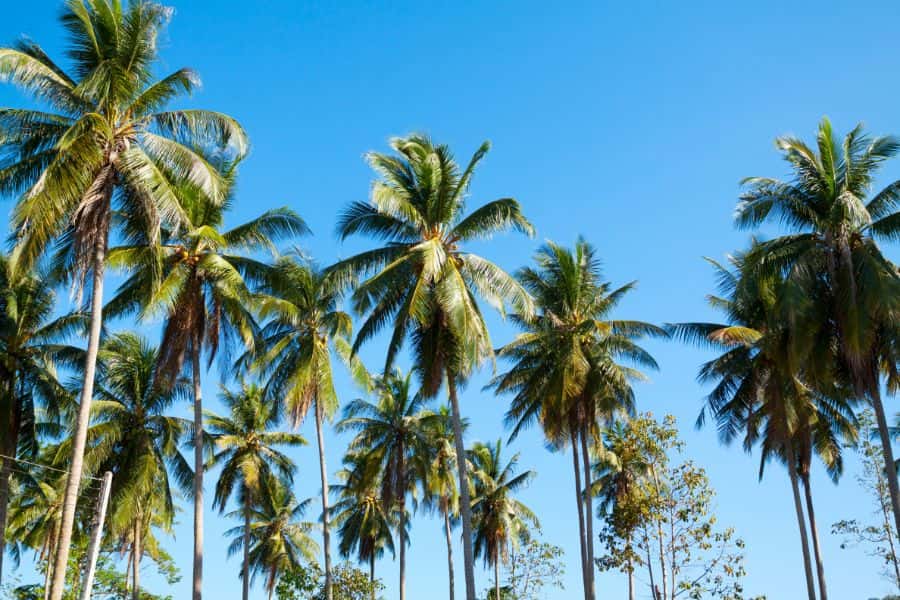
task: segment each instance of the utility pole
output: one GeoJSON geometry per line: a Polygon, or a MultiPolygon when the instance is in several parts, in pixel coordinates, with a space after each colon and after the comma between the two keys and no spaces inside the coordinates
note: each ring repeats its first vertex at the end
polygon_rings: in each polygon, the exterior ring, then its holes
{"type": "Polygon", "coordinates": [[[103,530],[111,487],[112,473],[107,470],[102,479],[101,487],[95,512],[88,556],[88,561],[84,576],[81,596],[81,600],[91,600],[92,587],[103,534],[103,530]]]}

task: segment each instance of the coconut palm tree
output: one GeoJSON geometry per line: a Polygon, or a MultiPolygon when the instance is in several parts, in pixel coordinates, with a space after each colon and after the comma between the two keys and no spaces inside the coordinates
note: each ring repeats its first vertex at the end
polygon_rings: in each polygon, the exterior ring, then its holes
{"type": "Polygon", "coordinates": [[[828,308],[826,323],[831,324],[831,335],[839,349],[837,363],[826,374],[843,373],[858,398],[869,400],[875,412],[883,448],[895,522],[900,528],[900,495],[889,431],[881,397],[882,373],[886,374],[892,387],[897,383],[896,343],[900,302],[900,278],[894,265],[882,254],[877,242],[896,239],[900,233],[900,181],[894,181],[878,192],[872,192],[873,180],[881,166],[900,150],[900,140],[891,136],[869,138],[859,124],[839,142],[827,118],[820,122],[814,149],[795,137],[780,137],[775,143],[794,173],[790,181],[757,177],[744,179],[746,189],[736,210],[736,223],[746,229],[777,220],[793,232],[762,244],[756,249],[764,257],[759,263],[768,270],[779,270],[811,283],[806,293],[828,308]]]}
{"type": "MultiPolygon", "coordinates": [[[[261,575],[265,577],[264,587],[270,600],[281,574],[289,570],[299,568],[304,562],[313,561],[318,551],[317,544],[309,534],[314,525],[300,520],[310,501],[300,502],[291,494],[289,487],[273,477],[268,483],[268,491],[260,496],[258,505],[254,506],[250,516],[250,530],[248,558],[251,578],[261,575]]],[[[243,550],[246,540],[243,525],[227,530],[226,535],[233,538],[227,553],[231,555],[243,550]]],[[[243,508],[229,515],[244,520],[243,508]]]]}
{"type": "Polygon", "coordinates": [[[233,204],[238,162],[225,160],[221,155],[213,162],[219,170],[225,196],[221,202],[211,201],[195,186],[186,183],[175,187],[185,216],[179,227],[162,227],[158,244],[137,234],[133,244],[112,249],[109,254],[109,265],[132,273],[105,308],[108,315],[115,316],[137,313],[142,318],[163,314],[164,322],[157,376],[162,385],[168,385],[181,373],[185,360],[189,361],[193,382],[194,434],[194,549],[197,568],[202,570],[203,526],[203,437],[201,363],[204,352],[210,364],[220,354],[222,365],[231,364],[230,351],[234,345],[252,348],[256,332],[248,283],[260,280],[267,266],[245,254],[262,250],[275,253],[274,241],[308,232],[304,222],[292,211],[286,208],[271,210],[249,221],[223,231],[224,217],[233,204]]]}
{"type": "MultiPolygon", "coordinates": [[[[457,455],[465,455],[457,389],[481,363],[493,355],[491,341],[476,296],[499,308],[509,304],[520,314],[531,311],[531,300],[519,284],[496,264],[463,249],[463,244],[513,228],[532,236],[533,230],[514,199],[506,198],[489,202],[466,215],[465,204],[474,170],[490,148],[486,141],[461,171],[447,146],[437,145],[420,134],[390,141],[395,155],[370,152],[367,159],[380,178],[373,186],[370,203],[356,202],[343,212],[337,228],[342,239],[364,233],[384,242],[385,246],[360,253],[336,264],[333,269],[345,284],[361,280],[353,295],[355,309],[366,317],[354,342],[354,351],[390,324],[391,336],[386,354],[384,374],[388,374],[403,343],[410,337],[413,346],[414,368],[421,383],[421,395],[434,397],[446,381],[452,411],[457,455]]],[[[458,461],[467,600],[475,600],[474,562],[468,480],[465,461],[458,461]]]]}
{"type": "Polygon", "coordinates": [[[276,477],[288,484],[292,483],[295,466],[292,460],[278,449],[282,447],[297,447],[307,444],[306,440],[299,434],[271,430],[280,423],[281,417],[274,404],[264,397],[262,388],[255,384],[241,381],[239,391],[233,392],[223,387],[220,398],[223,404],[230,409],[230,416],[224,417],[206,412],[206,425],[216,449],[209,466],[222,466],[216,486],[213,505],[222,511],[232,496],[237,495],[242,505],[244,516],[244,526],[243,563],[241,572],[243,600],[248,600],[250,577],[249,561],[250,541],[250,521],[252,508],[268,489],[267,483],[271,477],[276,477]]]}
{"type": "Polygon", "coordinates": [[[55,317],[55,295],[52,285],[44,273],[28,271],[0,252],[0,383],[0,487],[0,582],[2,582],[3,564],[6,547],[5,535],[9,499],[10,479],[17,458],[34,459],[38,450],[36,410],[41,407],[57,413],[67,393],[57,378],[56,366],[73,366],[83,359],[83,352],[63,343],[67,335],[84,326],[86,320],[83,315],[73,314],[55,317]]]}
{"type": "Polygon", "coordinates": [[[254,353],[245,355],[241,362],[251,365],[265,380],[265,394],[283,404],[294,426],[299,426],[312,408],[315,421],[319,455],[326,596],[328,600],[333,599],[330,541],[329,493],[323,430],[326,419],[330,420],[339,406],[334,386],[331,359],[332,353],[349,344],[346,340],[352,333],[351,317],[339,309],[341,295],[332,275],[324,272],[297,251],[277,260],[261,284],[260,316],[267,321],[260,332],[258,343],[254,353]]]}
{"type": "MultiPolygon", "coordinates": [[[[827,465],[834,464],[834,444],[843,437],[853,440],[853,413],[836,388],[832,396],[821,396],[803,377],[817,373],[819,361],[828,361],[821,349],[823,330],[806,326],[806,321],[824,323],[827,306],[807,300],[802,307],[792,306],[790,310],[800,309],[806,313],[802,327],[793,327],[788,306],[789,301],[797,301],[800,288],[792,279],[770,274],[764,275],[753,261],[760,255],[755,245],[749,252],[732,257],[733,271],[710,260],[716,269],[722,296],[709,296],[710,305],[728,315],[727,323],[686,323],[671,326],[671,331],[681,339],[723,351],[721,355],[703,365],[698,379],[715,384],[698,419],[698,426],[704,425],[708,411],[716,421],[721,442],[728,444],[742,436],[745,450],[750,451],[758,444],[761,449],[760,478],[767,461],[773,458],[786,465],[791,483],[800,536],[809,598],[814,600],[816,593],[812,573],[807,531],[799,488],[799,465],[807,465],[813,449],[821,453],[827,465]],[[833,430],[824,434],[825,427],[833,430]]],[[[819,561],[820,596],[827,597],[823,567],[819,561]]]]}
{"type": "MultiPolygon", "coordinates": [[[[436,414],[440,417],[431,428],[430,437],[433,455],[426,479],[424,500],[427,506],[439,512],[442,520],[447,548],[449,595],[450,600],[454,600],[455,590],[455,581],[453,559],[453,546],[452,531],[459,517],[459,495],[457,483],[456,453],[454,444],[450,408],[442,405],[436,414]]],[[[467,428],[467,422],[463,422],[463,430],[467,428]]]]}
{"type": "Polygon", "coordinates": [[[495,598],[500,598],[499,570],[501,561],[507,562],[510,548],[516,548],[520,542],[529,539],[529,527],[539,528],[539,523],[533,512],[514,496],[534,478],[535,472],[530,470],[517,474],[519,453],[515,453],[504,466],[502,452],[503,448],[502,441],[498,439],[496,443],[491,445],[476,443],[468,454],[473,467],[473,486],[474,492],[472,502],[473,522],[475,535],[474,544],[476,555],[482,557],[486,566],[494,566],[495,598]]]}
{"type": "MultiPolygon", "coordinates": [[[[238,123],[226,115],[203,110],[162,110],[175,96],[191,92],[200,81],[193,71],[183,68],[155,82],[152,73],[158,57],[157,39],[171,14],[170,9],[149,1],[131,1],[124,6],[117,0],[68,0],[60,19],[68,34],[69,72],[57,64],[35,43],[25,38],[12,47],[0,48],[0,79],[11,81],[51,110],[0,108],[0,194],[19,195],[12,219],[17,241],[14,255],[26,265],[33,263],[55,239],[66,238],[72,249],[68,270],[81,282],[91,273],[90,325],[80,406],[72,449],[71,472],[66,489],[51,600],[61,600],[79,488],[101,330],[105,257],[114,210],[155,241],[160,222],[181,223],[185,218],[171,182],[187,179],[215,203],[224,200],[222,177],[194,147],[227,145],[234,156],[246,153],[247,139],[238,123]]],[[[200,597],[198,576],[194,598],[200,597]]]]}
{"type": "MultiPolygon", "coordinates": [[[[186,489],[193,477],[190,468],[177,448],[189,425],[185,420],[170,416],[166,413],[177,400],[188,396],[189,388],[184,380],[166,389],[158,386],[153,378],[159,353],[143,338],[133,333],[119,333],[104,341],[99,353],[96,395],[93,405],[94,423],[88,431],[85,459],[86,473],[93,475],[108,471],[113,473],[107,526],[112,536],[126,539],[131,544],[133,586],[133,599],[138,600],[140,591],[139,577],[146,536],[152,523],[167,532],[171,529],[176,511],[173,496],[173,476],[176,484],[186,489]]],[[[71,440],[66,440],[57,448],[58,457],[68,456],[71,440]]]]}
{"type": "Polygon", "coordinates": [[[390,510],[386,508],[381,499],[381,487],[380,474],[369,468],[365,454],[350,453],[344,458],[345,468],[337,475],[345,482],[331,488],[340,496],[334,507],[334,522],[337,528],[339,541],[338,545],[340,556],[348,558],[355,553],[358,561],[369,565],[369,576],[372,587],[372,600],[375,594],[375,561],[388,550],[395,556],[395,549],[392,530],[394,526],[393,517],[390,510]]]}
{"type": "Polygon", "coordinates": [[[389,375],[376,379],[374,383],[375,402],[357,399],[344,407],[344,416],[337,426],[339,432],[352,431],[357,433],[348,446],[351,453],[365,453],[365,461],[357,466],[373,473],[380,481],[380,500],[385,509],[396,514],[396,537],[399,543],[400,577],[399,598],[405,600],[406,564],[406,547],[409,543],[407,497],[420,482],[424,485],[433,452],[431,432],[440,416],[425,410],[427,399],[421,395],[412,393],[412,375],[393,370],[389,375]]]}
{"type": "Polygon", "coordinates": [[[568,446],[572,449],[585,600],[594,598],[593,521],[592,494],[586,492],[592,479],[590,448],[600,442],[601,423],[610,421],[618,414],[634,412],[634,394],[630,382],[644,379],[643,374],[628,364],[656,370],[655,360],[637,343],[642,337],[666,335],[661,328],[640,321],[610,320],[611,314],[623,297],[635,288],[634,281],[616,289],[603,280],[599,260],[593,247],[580,238],[571,250],[551,242],[541,247],[535,257],[536,266],[521,269],[516,276],[534,297],[538,310],[535,316],[515,315],[513,320],[524,331],[498,352],[513,363],[509,371],[496,377],[491,384],[498,392],[514,394],[506,419],[513,428],[513,438],[525,427],[536,422],[540,424],[551,447],[562,449],[568,446]]]}

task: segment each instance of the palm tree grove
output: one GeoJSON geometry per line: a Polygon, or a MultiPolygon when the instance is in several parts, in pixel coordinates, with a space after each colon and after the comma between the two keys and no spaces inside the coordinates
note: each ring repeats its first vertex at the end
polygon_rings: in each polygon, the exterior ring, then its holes
{"type": "Polygon", "coordinates": [[[0,597],[15,600],[431,600],[900,600],[900,404],[900,139],[895,89],[897,6],[693,6],[593,3],[345,3],[200,1],[169,7],[155,0],[39,0],[0,8],[0,200],[9,224],[0,246],[0,597]]]}

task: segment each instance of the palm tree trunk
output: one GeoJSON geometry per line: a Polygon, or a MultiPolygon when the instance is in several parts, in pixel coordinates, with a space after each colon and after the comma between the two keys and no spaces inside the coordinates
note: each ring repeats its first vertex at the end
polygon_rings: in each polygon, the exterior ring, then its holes
{"type": "Polygon", "coordinates": [[[375,600],[375,553],[371,552],[369,559],[369,564],[370,590],[370,596],[371,600],[375,600]]]}
{"type": "Polygon", "coordinates": [[[328,497],[329,493],[323,432],[323,421],[324,417],[322,408],[318,398],[314,398],[314,404],[317,440],[318,444],[321,484],[323,537],[325,576],[325,600],[333,600],[332,570],[331,565],[330,540],[329,509],[328,497]]]}
{"type": "Polygon", "coordinates": [[[585,536],[587,581],[588,587],[586,595],[589,600],[594,600],[596,596],[594,581],[594,546],[593,523],[593,496],[591,492],[591,473],[590,454],[588,449],[587,436],[586,432],[582,431],[580,436],[581,440],[582,460],[584,467],[584,492],[583,497],[585,505],[585,517],[586,531],[585,536]]]}
{"type": "Polygon", "coordinates": [[[588,593],[589,585],[587,577],[587,567],[586,538],[582,498],[581,469],[577,444],[576,437],[573,432],[571,435],[573,466],[575,478],[575,487],[576,503],[579,531],[579,537],[581,557],[582,583],[585,600],[588,600],[588,593]]]}
{"type": "Polygon", "coordinates": [[[787,462],[793,495],[795,508],[801,540],[804,569],[806,579],[808,596],[809,600],[816,600],[815,589],[813,578],[807,533],[798,483],[798,477],[796,467],[796,461],[792,453],[788,458],[787,462]]]}
{"type": "Polygon", "coordinates": [[[192,594],[193,600],[201,600],[202,596],[203,561],[203,537],[204,531],[203,516],[203,475],[204,471],[203,448],[203,426],[202,397],[200,364],[201,334],[195,332],[191,350],[194,408],[194,478],[193,485],[194,499],[193,532],[194,536],[193,551],[192,594]]]}
{"type": "Polygon", "coordinates": [[[810,526],[810,532],[816,565],[818,583],[819,585],[819,596],[820,600],[827,600],[827,595],[824,564],[821,552],[810,484],[809,474],[800,475],[800,477],[805,493],[807,516],[810,526]]]}
{"type": "Polygon", "coordinates": [[[242,596],[243,600],[249,600],[249,585],[250,581],[249,566],[250,527],[250,500],[249,495],[245,489],[244,500],[244,520],[243,543],[242,587],[242,596]]]}
{"type": "Polygon", "coordinates": [[[871,402],[875,413],[883,451],[885,464],[885,469],[894,517],[896,531],[900,532],[900,490],[891,442],[891,437],[880,393],[880,383],[876,374],[874,383],[869,385],[871,402]]]}
{"type": "Polygon", "coordinates": [[[55,561],[50,589],[49,600],[62,600],[65,583],[65,578],[72,538],[75,515],[82,477],[84,453],[90,417],[96,367],[103,317],[103,292],[105,259],[108,230],[108,217],[94,249],[90,324],[81,396],[73,439],[71,456],[62,509],[60,534],[57,543],[55,561]]]}
{"type": "Polygon", "coordinates": [[[495,600],[500,600],[500,583],[499,579],[500,573],[500,568],[499,551],[495,549],[494,556],[494,565],[495,587],[495,600]]]}
{"type": "Polygon", "coordinates": [[[462,428],[462,420],[460,411],[454,374],[448,368],[447,372],[448,394],[451,406],[452,422],[459,480],[460,502],[460,511],[463,533],[464,572],[466,587],[466,600],[476,600],[474,569],[474,558],[471,513],[471,502],[467,469],[467,463],[462,428]]]}
{"type": "Polygon", "coordinates": [[[406,588],[405,590],[406,576],[406,515],[404,498],[401,498],[399,507],[400,513],[398,525],[398,539],[400,544],[399,555],[399,600],[405,600],[406,596],[406,588]]]}
{"type": "Polygon", "coordinates": [[[142,549],[141,548],[141,527],[142,523],[139,520],[135,525],[134,531],[133,554],[132,558],[133,560],[133,588],[132,592],[133,596],[133,600],[140,600],[140,566],[142,549]]]}
{"type": "Polygon", "coordinates": [[[454,568],[452,550],[452,528],[449,513],[449,508],[448,504],[449,500],[442,502],[443,506],[442,512],[443,512],[447,549],[448,570],[449,588],[449,600],[454,600],[454,591],[455,587],[454,568]]]}
{"type": "MultiPolygon", "coordinates": [[[[12,458],[8,459],[0,459],[0,585],[2,585],[3,565],[3,560],[5,552],[5,533],[8,509],[9,484],[11,475],[11,466],[12,458]]],[[[14,455],[9,450],[4,450],[4,454],[10,456],[14,455]]]]}

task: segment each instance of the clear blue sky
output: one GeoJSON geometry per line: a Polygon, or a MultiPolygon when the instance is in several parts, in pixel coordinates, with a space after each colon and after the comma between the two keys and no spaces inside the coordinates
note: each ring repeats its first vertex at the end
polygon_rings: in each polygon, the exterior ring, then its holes
{"type": "MultiPolygon", "coordinates": [[[[486,138],[494,143],[473,184],[473,203],[510,195],[519,199],[539,231],[535,240],[509,235],[476,248],[511,270],[525,263],[544,238],[570,244],[580,233],[597,246],[613,283],[639,279],[639,288],[622,307],[619,316],[658,322],[709,319],[703,298],[715,282],[701,256],[721,257],[746,243],[750,234],[734,230],[731,219],[742,176],[787,174],[772,146],[774,136],[790,132],[809,138],[824,114],[843,132],[862,119],[873,133],[900,133],[898,65],[900,6],[888,2],[844,3],[602,2],[333,2],[180,0],[161,51],[165,71],[188,65],[200,71],[205,87],[185,103],[227,112],[239,118],[252,137],[253,152],[242,168],[235,223],[273,206],[291,205],[309,222],[316,235],[302,244],[324,264],[363,247],[358,243],[340,245],[332,233],[337,212],[350,201],[365,199],[372,176],[361,156],[369,149],[385,150],[388,137],[421,130],[450,145],[463,160],[486,138]]],[[[793,600],[804,593],[798,538],[786,474],[775,465],[757,482],[757,458],[717,444],[714,430],[692,430],[704,391],[693,379],[705,353],[673,343],[650,343],[662,370],[638,390],[640,409],[677,415],[690,456],[706,467],[717,490],[720,523],[734,526],[747,542],[747,592],[767,594],[771,600],[793,600]]],[[[817,473],[813,483],[832,597],[861,600],[891,591],[877,574],[879,566],[858,550],[841,550],[828,525],[836,520],[869,515],[868,499],[855,488],[853,465],[838,488],[817,473]]],[[[579,581],[570,460],[546,451],[536,431],[516,441],[523,465],[537,470],[539,476],[523,496],[542,519],[546,540],[564,546],[568,557],[567,591],[551,594],[552,599],[576,598],[579,581]]],[[[408,589],[413,600],[444,596],[446,576],[443,538],[438,520],[420,516],[413,524],[408,589]]],[[[59,57],[63,47],[56,0],[4,3],[0,41],[27,34],[59,57]]],[[[222,532],[233,524],[209,514],[205,590],[209,598],[239,598],[238,559],[227,560],[222,532]]],[[[483,372],[463,393],[463,410],[472,421],[471,440],[506,436],[501,421],[507,400],[479,391],[488,374],[483,372]]],[[[171,547],[185,578],[172,595],[188,598],[190,574],[190,511],[185,511],[171,547]]],[[[304,498],[319,492],[313,446],[298,453],[297,494],[304,498]]],[[[611,574],[598,578],[599,597],[624,596],[623,580],[611,574]]],[[[345,440],[330,434],[327,439],[329,468],[338,469],[345,440]]],[[[395,598],[397,565],[385,560],[376,569],[395,598]]],[[[514,331],[492,316],[493,339],[502,344],[514,331]]],[[[25,100],[10,87],[2,86],[0,105],[21,105],[25,100]]],[[[363,354],[373,365],[381,362],[381,347],[375,342],[363,354]]],[[[338,386],[343,400],[356,395],[343,372],[338,386]]],[[[886,169],[885,178],[900,178],[900,160],[886,169]]],[[[204,386],[207,397],[215,396],[214,373],[204,386]]],[[[488,573],[478,571],[479,590],[489,585],[488,573]]],[[[462,596],[462,565],[457,564],[458,597],[462,596]]]]}

